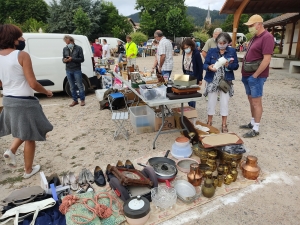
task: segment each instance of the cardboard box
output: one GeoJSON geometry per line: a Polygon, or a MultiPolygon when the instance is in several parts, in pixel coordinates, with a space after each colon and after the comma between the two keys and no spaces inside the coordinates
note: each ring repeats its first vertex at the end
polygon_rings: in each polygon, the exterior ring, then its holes
{"type": "Polygon", "coordinates": [[[174,77],[174,83],[175,85],[186,86],[196,85],[197,84],[197,80],[196,77],[188,75],[180,74],[175,74],[174,77]]]}
{"type": "MultiPolygon", "coordinates": [[[[192,118],[196,118],[198,117],[197,112],[195,108],[188,106],[184,106],[186,107],[183,107],[184,114],[182,114],[188,118],[188,119],[192,118]]],[[[175,112],[177,112],[180,116],[181,112],[181,107],[177,107],[179,108],[172,108],[172,111],[175,112]]]]}
{"type": "MultiPolygon", "coordinates": [[[[168,116],[170,117],[165,117],[165,120],[164,125],[162,130],[168,130],[175,129],[175,120],[174,116],[168,116]]],[[[162,123],[162,118],[158,117],[156,117],[155,120],[155,131],[158,131],[159,130],[162,123]]]]}

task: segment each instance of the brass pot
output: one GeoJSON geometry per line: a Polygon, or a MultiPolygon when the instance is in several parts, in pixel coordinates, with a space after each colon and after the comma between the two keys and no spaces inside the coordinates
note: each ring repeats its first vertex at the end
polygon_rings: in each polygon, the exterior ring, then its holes
{"type": "Polygon", "coordinates": [[[223,175],[218,175],[217,180],[218,178],[218,187],[221,187],[223,183],[224,179],[223,175]]]}
{"type": "Polygon", "coordinates": [[[217,156],[217,152],[215,151],[209,151],[207,154],[208,159],[210,159],[214,160],[217,156]]]}
{"type": "Polygon", "coordinates": [[[233,182],[235,182],[237,180],[238,172],[236,168],[234,168],[231,170],[231,174],[233,178],[233,182]]]}
{"type": "Polygon", "coordinates": [[[245,178],[252,180],[256,180],[258,177],[260,172],[260,168],[257,164],[257,157],[249,155],[248,157],[247,155],[247,160],[241,164],[242,169],[242,173],[245,178]]]}
{"type": "Polygon", "coordinates": [[[209,198],[213,197],[215,193],[215,189],[213,185],[213,180],[211,179],[207,179],[203,182],[205,183],[203,184],[201,189],[203,196],[209,198]]]}
{"type": "Polygon", "coordinates": [[[236,161],[238,163],[241,161],[243,154],[230,154],[226,152],[222,151],[221,153],[220,162],[223,164],[231,165],[232,160],[233,161],[236,161]]]}
{"type": "Polygon", "coordinates": [[[233,177],[231,174],[228,174],[224,179],[224,184],[229,185],[232,183],[234,178],[233,177]]]}
{"type": "Polygon", "coordinates": [[[217,169],[218,173],[218,175],[223,175],[224,171],[224,166],[220,164],[217,169]]]}
{"type": "Polygon", "coordinates": [[[211,179],[212,177],[212,171],[208,170],[206,171],[205,171],[204,175],[206,179],[211,179]]]}

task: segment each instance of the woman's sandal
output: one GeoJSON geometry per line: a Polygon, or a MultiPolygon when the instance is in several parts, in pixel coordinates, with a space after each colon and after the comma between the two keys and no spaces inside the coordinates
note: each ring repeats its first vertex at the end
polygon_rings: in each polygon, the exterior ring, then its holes
{"type": "Polygon", "coordinates": [[[222,125],[222,133],[228,133],[228,130],[227,125],[222,125]]]}

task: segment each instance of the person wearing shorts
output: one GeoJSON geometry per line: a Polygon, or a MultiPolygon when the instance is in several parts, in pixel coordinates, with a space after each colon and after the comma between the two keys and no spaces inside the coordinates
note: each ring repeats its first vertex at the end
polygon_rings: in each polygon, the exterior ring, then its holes
{"type": "Polygon", "coordinates": [[[252,116],[249,124],[239,126],[242,129],[249,129],[249,131],[242,136],[245,138],[250,138],[255,137],[259,135],[259,128],[263,110],[262,104],[263,88],[264,84],[267,79],[269,75],[269,66],[271,59],[271,55],[273,54],[274,44],[273,36],[266,30],[264,29],[263,22],[263,18],[259,15],[254,15],[249,18],[248,22],[243,24],[248,25],[249,33],[253,33],[254,37],[250,41],[248,49],[244,58],[244,61],[242,68],[242,81],[245,87],[246,92],[250,105],[251,114],[252,116]],[[259,66],[253,71],[245,70],[244,63],[254,63],[256,62],[260,62],[259,66]]]}

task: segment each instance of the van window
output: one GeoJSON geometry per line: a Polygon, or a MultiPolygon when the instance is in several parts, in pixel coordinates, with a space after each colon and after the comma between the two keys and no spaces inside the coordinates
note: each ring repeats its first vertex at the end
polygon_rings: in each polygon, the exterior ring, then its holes
{"type": "MultiPolygon", "coordinates": [[[[25,41],[27,42],[28,50],[30,54],[40,58],[58,57],[62,57],[63,49],[66,45],[62,38],[57,38],[46,39],[36,38],[29,38],[25,41]]],[[[81,41],[75,40],[75,44],[82,46],[82,45],[81,41]]],[[[84,52],[84,47],[83,50],[84,52]]]]}

